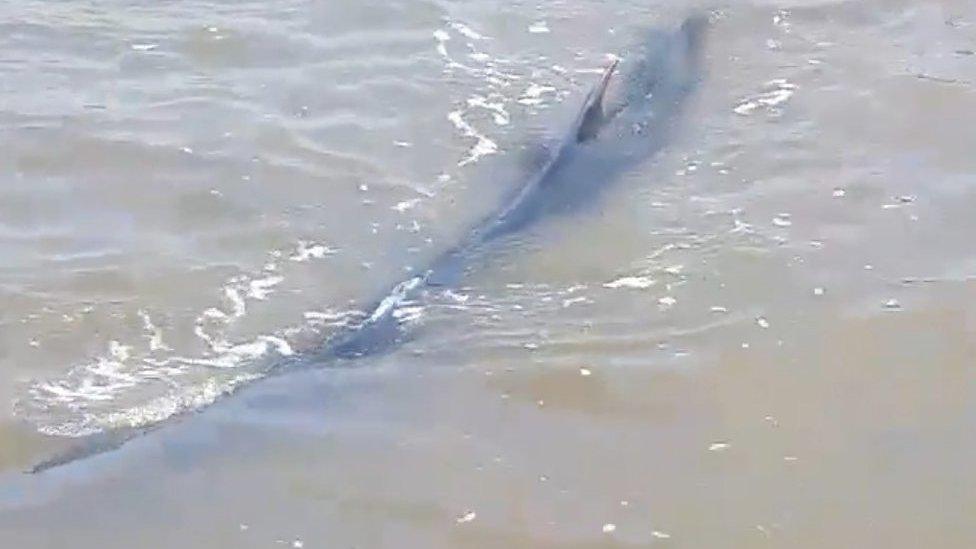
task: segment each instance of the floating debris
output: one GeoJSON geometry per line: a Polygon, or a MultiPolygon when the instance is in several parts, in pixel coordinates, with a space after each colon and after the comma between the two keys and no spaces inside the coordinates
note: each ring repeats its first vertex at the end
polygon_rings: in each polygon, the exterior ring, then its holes
{"type": "Polygon", "coordinates": [[[768,320],[764,317],[761,316],[756,319],[756,324],[760,327],[765,329],[770,327],[770,322],[769,324],[768,320]]]}
{"type": "Polygon", "coordinates": [[[602,532],[608,534],[614,532],[616,529],[616,525],[613,523],[605,523],[602,528],[602,532]]]}
{"type": "Polygon", "coordinates": [[[813,294],[816,296],[823,296],[826,290],[822,287],[815,287],[813,290],[813,294]]]}
{"type": "Polygon", "coordinates": [[[666,310],[671,308],[677,303],[676,299],[670,296],[666,296],[658,299],[659,308],[662,310],[666,310]]]}
{"type": "Polygon", "coordinates": [[[533,23],[528,27],[528,32],[535,34],[547,33],[551,32],[547,25],[547,22],[541,20],[533,23]]]}
{"type": "Polygon", "coordinates": [[[590,369],[586,368],[580,368],[579,372],[582,377],[588,377],[592,375],[592,371],[590,369]]]}
{"type": "Polygon", "coordinates": [[[669,534],[661,531],[655,530],[651,532],[652,537],[659,539],[670,539],[672,536],[669,534]]]}
{"type": "Polygon", "coordinates": [[[883,308],[889,310],[898,310],[902,307],[900,303],[897,299],[892,298],[888,300],[883,304],[883,308]]]}

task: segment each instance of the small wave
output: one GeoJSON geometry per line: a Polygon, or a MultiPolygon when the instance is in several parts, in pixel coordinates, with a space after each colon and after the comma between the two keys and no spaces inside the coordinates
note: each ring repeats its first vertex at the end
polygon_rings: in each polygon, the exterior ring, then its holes
{"type": "Polygon", "coordinates": [[[732,110],[737,114],[744,116],[749,115],[761,107],[764,107],[771,112],[775,112],[775,109],[780,105],[788,101],[795,93],[797,86],[785,79],[775,79],[764,84],[764,91],[756,95],[744,99],[732,110]]]}
{"type": "Polygon", "coordinates": [[[220,396],[267,374],[277,361],[296,353],[290,337],[304,329],[320,330],[354,322],[358,317],[354,312],[306,313],[305,326],[235,340],[229,335],[233,326],[248,315],[248,305],[269,300],[285,279],[277,260],[283,257],[295,263],[323,258],[335,252],[332,248],[309,241],[299,241],[290,253],[272,252],[272,259],[258,275],[232,277],[220,290],[221,305],[205,308],[195,318],[193,332],[206,349],[199,355],[178,354],[166,341],[164,330],[155,322],[150,311],[140,308],[136,313],[142,324],[143,340],[129,343],[111,340],[104,354],[72,368],[61,378],[34,382],[27,388],[26,395],[15,404],[16,412],[35,424],[39,432],[59,436],[79,437],[119,428],[146,427],[175,415],[211,404],[220,396]]]}
{"type": "Polygon", "coordinates": [[[510,111],[513,107],[540,109],[552,102],[560,100],[562,96],[556,86],[532,82],[517,96],[515,90],[515,83],[526,78],[521,72],[529,73],[535,79],[546,70],[565,79],[565,70],[556,65],[545,69],[534,68],[528,60],[517,62],[482,49],[492,39],[459,22],[447,21],[444,27],[432,32],[436,43],[435,49],[445,62],[444,71],[463,74],[474,79],[472,93],[460,104],[447,114],[448,119],[465,139],[474,139],[473,143],[457,165],[462,167],[477,162],[486,156],[500,152],[499,146],[486,130],[479,128],[474,121],[485,110],[495,126],[508,126],[513,118],[510,111]],[[459,52],[460,47],[450,45],[462,41],[467,52],[459,52]]]}
{"type": "Polygon", "coordinates": [[[634,289],[646,289],[656,284],[656,281],[651,278],[644,276],[625,276],[603,284],[604,287],[611,289],[627,288],[634,289]]]}
{"type": "Polygon", "coordinates": [[[321,259],[328,255],[338,254],[338,250],[329,247],[324,245],[309,241],[299,241],[298,246],[294,253],[289,256],[289,260],[296,262],[304,262],[313,259],[321,259]]]}
{"type": "Polygon", "coordinates": [[[462,116],[462,111],[452,111],[447,116],[448,120],[467,137],[475,138],[478,141],[469,150],[467,156],[458,162],[458,166],[463,166],[478,161],[481,157],[497,153],[499,149],[496,143],[472,127],[462,116]]]}

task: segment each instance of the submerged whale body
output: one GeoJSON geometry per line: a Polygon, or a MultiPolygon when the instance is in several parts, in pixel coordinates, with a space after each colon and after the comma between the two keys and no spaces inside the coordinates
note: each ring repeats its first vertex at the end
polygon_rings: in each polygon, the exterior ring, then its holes
{"type": "MultiPolygon", "coordinates": [[[[462,240],[436,258],[422,273],[397,283],[369,308],[365,320],[331,337],[316,354],[292,358],[274,369],[282,373],[299,360],[320,364],[333,364],[337,360],[349,360],[392,350],[407,336],[397,314],[398,306],[421,299],[428,290],[456,283],[480,251],[505,237],[518,232],[548,216],[567,214],[595,201],[603,190],[618,176],[661,149],[667,143],[667,136],[685,101],[700,80],[700,59],[707,22],[705,16],[692,16],[672,32],[651,31],[631,50],[612,61],[588,94],[565,136],[501,208],[476,223],[462,240]]],[[[159,428],[162,423],[90,435],[68,451],[38,464],[28,472],[35,473],[118,448],[131,439],[159,428]]]]}
{"type": "Polygon", "coordinates": [[[418,299],[428,288],[451,285],[459,279],[467,263],[484,247],[501,238],[521,230],[549,215],[570,212],[592,202],[614,177],[651,155],[664,145],[669,127],[700,78],[699,62],[707,19],[698,16],[687,19],[673,34],[651,33],[622,61],[613,60],[587,95],[577,117],[564,138],[550,153],[541,166],[503,207],[476,224],[462,241],[436,259],[424,273],[402,281],[370,308],[372,312],[366,321],[333,338],[326,352],[337,358],[358,358],[391,349],[401,342],[405,335],[395,315],[397,304],[418,299]],[[609,98],[610,86],[617,80],[618,98],[609,98]]]}

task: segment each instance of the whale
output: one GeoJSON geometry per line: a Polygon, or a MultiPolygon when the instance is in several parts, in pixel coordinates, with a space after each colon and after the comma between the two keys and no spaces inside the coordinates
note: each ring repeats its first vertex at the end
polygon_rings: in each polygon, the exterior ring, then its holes
{"type": "Polygon", "coordinates": [[[420,301],[429,289],[454,285],[485,248],[550,216],[570,213],[594,203],[619,175],[658,151],[667,143],[667,137],[687,98],[701,80],[700,61],[707,18],[697,15],[688,18],[674,33],[651,31],[625,57],[612,59],[583,101],[577,115],[562,139],[547,150],[540,165],[499,208],[474,225],[460,242],[444,252],[419,274],[398,282],[368,309],[370,313],[365,321],[335,336],[326,350],[327,358],[354,359],[393,349],[407,337],[396,315],[399,304],[420,301]],[[611,84],[615,81],[617,89],[611,94],[611,84]]]}
{"type": "MultiPolygon", "coordinates": [[[[410,337],[410,329],[398,313],[404,305],[422,301],[431,293],[457,284],[482,261],[486,252],[501,245],[508,238],[549,217],[570,215],[597,202],[623,173],[634,169],[667,145],[688,100],[703,79],[702,60],[708,16],[695,13],[672,30],[646,30],[631,48],[612,58],[585,95],[580,106],[561,138],[542,147],[541,159],[496,209],[474,222],[459,241],[444,250],[415,274],[392,284],[366,307],[363,319],[336,332],[317,349],[282,359],[267,375],[282,375],[299,367],[320,367],[353,362],[395,349],[410,337]]],[[[117,429],[83,437],[66,451],[37,463],[26,472],[34,474],[120,448],[127,442],[190,415],[186,413],[152,425],[117,429]]]]}

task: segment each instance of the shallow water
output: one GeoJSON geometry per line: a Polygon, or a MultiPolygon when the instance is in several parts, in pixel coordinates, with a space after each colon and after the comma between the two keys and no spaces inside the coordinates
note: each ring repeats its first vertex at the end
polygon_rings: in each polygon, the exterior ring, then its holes
{"type": "Polygon", "coordinates": [[[391,355],[258,381],[281,359],[311,351],[385,289],[449,245],[506,194],[549,127],[559,129],[610,54],[620,53],[644,27],[674,27],[693,6],[686,2],[553,2],[504,4],[468,2],[91,3],[2,2],[0,14],[0,403],[0,530],[17,547],[458,547],[669,546],[692,547],[968,547],[976,543],[973,457],[976,257],[972,253],[976,127],[976,8],[969,2],[757,2],[714,8],[706,58],[707,75],[667,149],[617,182],[588,211],[546,221],[476,268],[464,284],[409,312],[413,339],[391,355]],[[32,477],[19,471],[71,445],[72,437],[119,427],[149,424],[200,410],[115,452],[32,477]]]}

